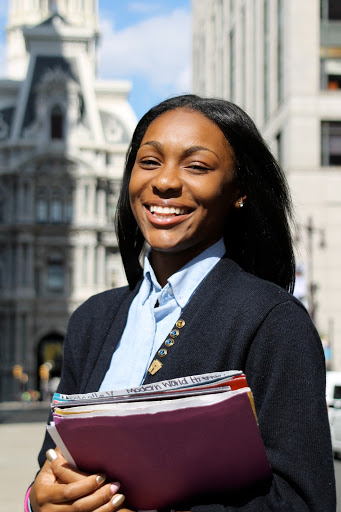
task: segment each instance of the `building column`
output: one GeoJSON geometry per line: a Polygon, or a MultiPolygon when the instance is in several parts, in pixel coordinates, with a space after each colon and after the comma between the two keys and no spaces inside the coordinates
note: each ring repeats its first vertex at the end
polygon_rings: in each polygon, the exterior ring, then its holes
{"type": "Polygon", "coordinates": [[[74,223],[77,224],[81,224],[82,214],[82,210],[83,188],[83,184],[81,180],[77,178],[76,183],[76,185],[74,191],[74,223]]]}
{"type": "Polygon", "coordinates": [[[83,263],[83,247],[79,245],[75,245],[73,249],[73,292],[77,292],[82,286],[82,271],[83,263]]]}
{"type": "Polygon", "coordinates": [[[98,245],[97,248],[97,278],[99,287],[105,287],[106,283],[106,270],[105,253],[105,249],[102,245],[98,245]]]}
{"type": "Polygon", "coordinates": [[[104,185],[99,184],[97,191],[97,212],[98,224],[104,226],[106,222],[106,193],[104,187],[104,185]]]}
{"type": "Polygon", "coordinates": [[[89,187],[88,208],[87,216],[90,221],[92,225],[96,222],[96,210],[95,206],[96,198],[96,184],[95,180],[91,180],[93,181],[89,181],[88,185],[89,187]]]}

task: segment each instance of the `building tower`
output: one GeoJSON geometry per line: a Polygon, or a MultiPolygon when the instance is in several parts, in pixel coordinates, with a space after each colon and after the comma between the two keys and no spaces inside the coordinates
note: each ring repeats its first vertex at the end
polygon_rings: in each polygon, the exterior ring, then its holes
{"type": "Polygon", "coordinates": [[[104,289],[124,283],[113,224],[118,188],[123,170],[125,153],[137,120],[127,100],[131,85],[125,81],[104,82],[96,78],[96,46],[99,34],[96,0],[11,0],[7,30],[9,78],[0,80],[0,377],[0,400],[11,400],[23,386],[12,375],[13,365],[20,365],[28,376],[27,386],[36,389],[39,385],[39,367],[49,361],[50,377],[58,377],[63,340],[69,315],[86,298],[104,289]]]}
{"type": "Polygon", "coordinates": [[[307,305],[321,336],[332,346],[333,356],[332,364],[334,369],[341,369],[341,199],[341,0],[215,0],[193,0],[193,75],[194,93],[222,97],[238,104],[251,115],[286,172],[293,194],[299,226],[297,259],[299,263],[298,273],[303,272],[303,294],[305,286],[307,305]]]}
{"type": "Polygon", "coordinates": [[[96,64],[96,57],[95,53],[97,40],[99,35],[98,5],[96,0],[12,0],[10,2],[7,32],[8,78],[23,80],[25,78],[29,61],[29,54],[25,45],[25,39],[22,28],[26,26],[32,27],[38,25],[55,13],[59,13],[65,21],[75,27],[82,27],[87,29],[93,35],[89,41],[88,56],[93,66],[96,64]]]}

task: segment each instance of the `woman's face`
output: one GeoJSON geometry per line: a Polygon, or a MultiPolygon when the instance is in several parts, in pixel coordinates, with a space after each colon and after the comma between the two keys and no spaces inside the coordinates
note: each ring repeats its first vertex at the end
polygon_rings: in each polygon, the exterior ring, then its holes
{"type": "Polygon", "coordinates": [[[232,150],[219,127],[196,110],[178,109],[164,113],[150,124],[141,143],[132,172],[129,187],[131,208],[142,234],[152,250],[176,254],[186,251],[187,259],[194,257],[222,237],[226,218],[230,209],[233,205],[237,206],[238,191],[234,183],[234,164],[232,150]]]}

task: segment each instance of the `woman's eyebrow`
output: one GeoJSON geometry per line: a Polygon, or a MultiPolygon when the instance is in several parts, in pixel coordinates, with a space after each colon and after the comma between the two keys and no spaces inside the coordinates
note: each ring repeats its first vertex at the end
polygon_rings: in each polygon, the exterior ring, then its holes
{"type": "MultiPolygon", "coordinates": [[[[183,150],[183,157],[187,157],[199,151],[207,151],[213,153],[218,159],[220,162],[220,157],[212,150],[206,147],[197,145],[195,146],[191,146],[183,150]]],[[[142,147],[148,145],[155,147],[161,154],[163,151],[163,144],[157,141],[148,141],[144,143],[139,147],[142,147]]]]}
{"type": "Polygon", "coordinates": [[[154,147],[161,152],[162,148],[162,144],[157,141],[148,141],[144,143],[139,147],[142,147],[146,145],[149,145],[154,147]]]}
{"type": "Polygon", "coordinates": [[[206,147],[202,146],[192,146],[184,150],[183,154],[186,158],[186,156],[190,156],[194,153],[198,152],[199,151],[207,151],[212,153],[220,160],[219,156],[212,150],[206,147]]]}

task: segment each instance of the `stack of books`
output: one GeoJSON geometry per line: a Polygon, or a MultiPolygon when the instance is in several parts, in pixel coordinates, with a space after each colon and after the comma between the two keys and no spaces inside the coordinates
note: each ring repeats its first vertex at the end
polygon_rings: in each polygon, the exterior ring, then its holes
{"type": "Polygon", "coordinates": [[[55,394],[52,400],[53,420],[48,427],[48,432],[70,465],[88,473],[106,473],[108,482],[118,480],[121,484],[120,492],[126,495],[126,506],[136,510],[158,510],[191,500],[196,500],[213,493],[228,493],[252,486],[271,477],[271,470],[258,426],[252,394],[244,375],[240,370],[182,377],[118,391],[96,392],[88,394],[69,395],[55,394]]]}

